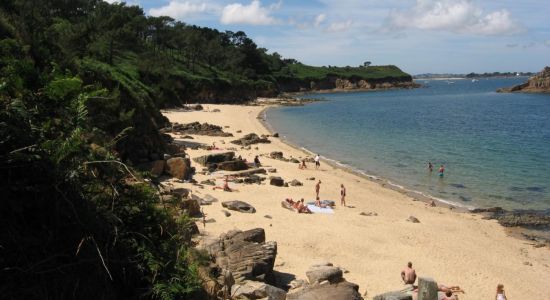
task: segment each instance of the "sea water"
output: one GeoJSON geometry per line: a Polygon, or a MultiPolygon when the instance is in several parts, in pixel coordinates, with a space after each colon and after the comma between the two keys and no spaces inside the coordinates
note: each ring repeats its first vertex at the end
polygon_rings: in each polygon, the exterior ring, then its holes
{"type": "Polygon", "coordinates": [[[474,82],[470,80],[439,80],[417,81],[425,86],[417,89],[304,95],[309,98],[322,98],[327,100],[299,107],[279,107],[267,111],[268,123],[284,138],[290,142],[355,169],[359,172],[382,178],[396,186],[465,207],[482,207],[499,206],[509,209],[550,209],[550,94],[496,93],[497,88],[510,86],[524,82],[527,78],[499,78],[495,79],[484,79],[474,82]],[[442,163],[446,169],[443,177],[438,176],[438,168],[442,163]],[[434,172],[429,172],[427,168],[428,161],[434,165],[434,172]]]}

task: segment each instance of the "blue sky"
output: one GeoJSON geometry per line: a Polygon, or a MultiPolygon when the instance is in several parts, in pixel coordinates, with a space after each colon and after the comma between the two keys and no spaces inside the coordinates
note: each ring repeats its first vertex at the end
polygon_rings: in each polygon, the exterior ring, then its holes
{"type": "Polygon", "coordinates": [[[539,71],[546,65],[550,65],[550,6],[548,0],[377,0],[307,0],[303,1],[275,0],[128,0],[127,3],[141,5],[148,15],[168,15],[186,23],[233,31],[243,30],[260,45],[287,58],[294,58],[311,65],[358,65],[365,61],[371,61],[374,65],[395,64],[411,74],[428,73],[454,73],[508,71],[539,71]]]}

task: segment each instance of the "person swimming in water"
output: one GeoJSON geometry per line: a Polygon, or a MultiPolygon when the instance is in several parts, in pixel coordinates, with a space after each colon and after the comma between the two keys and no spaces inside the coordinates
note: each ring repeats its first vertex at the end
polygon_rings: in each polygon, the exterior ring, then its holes
{"type": "Polygon", "coordinates": [[[433,164],[430,162],[428,162],[428,168],[429,172],[432,172],[433,170],[433,164]]]}
{"type": "Polygon", "coordinates": [[[445,176],[444,175],[445,168],[443,164],[442,164],[439,169],[439,176],[441,177],[445,176]]]}

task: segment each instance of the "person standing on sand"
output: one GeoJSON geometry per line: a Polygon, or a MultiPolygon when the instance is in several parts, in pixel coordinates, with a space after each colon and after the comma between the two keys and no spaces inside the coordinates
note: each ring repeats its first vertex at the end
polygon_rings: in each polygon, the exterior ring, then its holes
{"type": "Polygon", "coordinates": [[[444,175],[445,168],[443,164],[442,164],[439,169],[439,176],[441,177],[445,176],[444,175]]]}
{"type": "Polygon", "coordinates": [[[506,297],[503,284],[498,284],[497,286],[495,300],[507,300],[507,297],[506,297]]]}
{"type": "Polygon", "coordinates": [[[315,187],[316,195],[317,200],[319,198],[319,194],[320,188],[321,180],[319,180],[315,187]]]}
{"type": "Polygon", "coordinates": [[[416,280],[417,275],[416,277],[415,269],[412,268],[412,262],[408,262],[407,267],[401,272],[401,276],[404,283],[407,284],[414,284],[414,283],[416,280]]]}
{"type": "Polygon", "coordinates": [[[261,165],[258,155],[256,155],[254,159],[254,167],[257,168],[261,166],[261,165]]]}
{"type": "Polygon", "coordinates": [[[315,167],[317,170],[320,166],[320,158],[319,154],[317,154],[314,159],[315,163],[315,167]]]}
{"type": "Polygon", "coordinates": [[[346,206],[345,198],[346,196],[346,189],[342,183],[341,186],[341,205],[346,206]]]}

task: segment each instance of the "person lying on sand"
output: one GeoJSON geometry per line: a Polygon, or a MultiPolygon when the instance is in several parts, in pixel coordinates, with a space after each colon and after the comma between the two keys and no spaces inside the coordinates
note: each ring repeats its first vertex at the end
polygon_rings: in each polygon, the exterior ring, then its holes
{"type": "Polygon", "coordinates": [[[458,286],[447,286],[443,284],[438,284],[438,291],[440,291],[446,293],[450,291],[452,293],[458,293],[456,292],[466,293],[458,286]]]}
{"type": "Polygon", "coordinates": [[[294,210],[293,206],[295,202],[291,199],[293,198],[287,198],[283,201],[281,201],[281,203],[282,207],[290,210],[294,210]]]}
{"type": "Polygon", "coordinates": [[[228,184],[229,176],[226,176],[224,182],[224,183],[222,187],[217,186],[213,187],[213,190],[220,189],[224,191],[229,192],[237,191],[238,190],[231,189],[228,184]]]}

